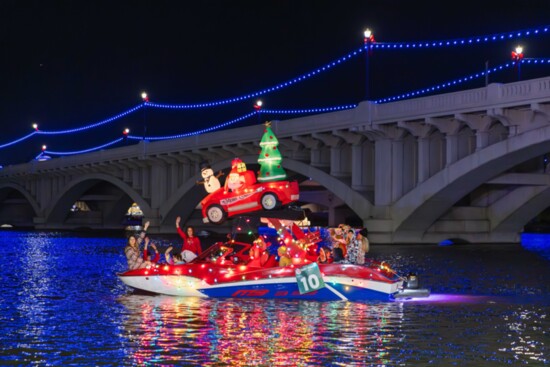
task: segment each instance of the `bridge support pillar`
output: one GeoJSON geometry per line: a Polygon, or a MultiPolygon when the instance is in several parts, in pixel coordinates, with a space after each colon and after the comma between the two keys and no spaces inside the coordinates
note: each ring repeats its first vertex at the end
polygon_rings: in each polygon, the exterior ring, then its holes
{"type": "Polygon", "coordinates": [[[170,165],[170,194],[174,193],[177,189],[179,185],[178,180],[178,178],[179,168],[177,163],[173,164],[170,165]]]}
{"type": "Polygon", "coordinates": [[[489,141],[489,133],[490,132],[486,131],[477,130],[476,133],[476,151],[478,151],[484,148],[488,145],[489,141]]]}
{"type": "Polygon", "coordinates": [[[151,194],[151,207],[157,209],[160,207],[167,197],[167,171],[165,166],[158,164],[151,166],[151,194]]]}
{"type": "Polygon", "coordinates": [[[134,167],[133,169],[132,167],[131,177],[132,175],[131,181],[133,190],[134,189],[141,189],[140,170],[138,167],[134,167]]]}
{"type": "Polygon", "coordinates": [[[314,167],[319,167],[323,166],[321,162],[321,150],[317,148],[315,149],[311,149],[310,156],[311,165],[314,167]]]}
{"type": "Polygon", "coordinates": [[[429,138],[417,138],[418,146],[418,184],[423,182],[429,178],[429,163],[430,159],[429,152],[429,138]]]}
{"type": "Polygon", "coordinates": [[[368,191],[368,184],[366,180],[367,174],[373,168],[369,166],[373,160],[367,158],[371,157],[363,157],[363,146],[358,144],[352,145],[351,158],[351,167],[352,189],[359,191],[368,191]]]}
{"type": "Polygon", "coordinates": [[[391,155],[392,147],[392,142],[388,139],[384,139],[375,141],[375,189],[374,204],[377,206],[391,205],[392,195],[391,185],[387,184],[392,182],[392,153],[391,155]]]}
{"type": "MultiPolygon", "coordinates": [[[[331,160],[331,167],[330,174],[335,177],[350,177],[351,173],[348,167],[349,163],[351,157],[346,155],[342,145],[338,145],[340,146],[331,147],[330,153],[331,153],[330,162],[331,160]]],[[[349,150],[346,152],[349,153],[349,150]]]]}
{"type": "Polygon", "coordinates": [[[52,183],[50,178],[49,177],[45,177],[39,181],[38,192],[38,201],[41,205],[42,209],[50,205],[50,202],[53,196],[52,193],[52,183]]]}
{"type": "Polygon", "coordinates": [[[450,165],[458,160],[458,135],[456,134],[448,134],[450,135],[446,135],[446,166],[450,165]]]}
{"type": "Polygon", "coordinates": [[[392,202],[398,200],[403,194],[404,171],[403,166],[403,140],[400,139],[392,141],[392,148],[391,152],[392,160],[391,168],[392,174],[391,184],[392,198],[392,202]]]}
{"type": "Polygon", "coordinates": [[[145,198],[151,198],[151,171],[149,167],[141,167],[140,170],[140,174],[142,181],[142,196],[145,198]]]}

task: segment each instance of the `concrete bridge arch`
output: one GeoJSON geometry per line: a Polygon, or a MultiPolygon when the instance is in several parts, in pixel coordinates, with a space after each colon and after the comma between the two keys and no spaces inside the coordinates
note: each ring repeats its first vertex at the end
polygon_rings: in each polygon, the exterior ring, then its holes
{"type": "MultiPolygon", "coordinates": [[[[473,153],[448,166],[405,195],[391,207],[391,211],[394,234],[393,241],[422,241],[423,237],[433,223],[452,207],[455,203],[478,187],[517,165],[528,160],[548,152],[548,142],[550,138],[550,126],[546,126],[528,131],[488,146],[473,153]]],[[[507,210],[500,206],[501,217],[488,218],[491,223],[491,227],[498,232],[517,230],[526,222],[542,211],[548,205],[546,189],[540,189],[530,196],[521,195],[527,199],[513,202],[508,199],[507,210]]],[[[487,209],[490,217],[498,206],[487,209]]]]}
{"type": "Polygon", "coordinates": [[[515,190],[504,198],[500,200],[489,208],[489,218],[491,218],[491,231],[497,234],[502,233],[506,234],[513,233],[519,233],[528,222],[550,206],[550,177],[547,175],[545,184],[538,186],[521,187],[515,190]]]}
{"type": "Polygon", "coordinates": [[[133,202],[137,203],[143,212],[145,217],[153,217],[154,214],[149,204],[137,191],[123,181],[110,175],[101,173],[88,173],[76,178],[71,181],[61,189],[46,210],[44,217],[45,223],[53,223],[62,228],[66,218],[72,205],[83,197],[86,193],[95,186],[101,183],[108,183],[118,191],[117,195],[113,195],[100,197],[96,196],[95,199],[110,201],[109,209],[102,210],[102,223],[95,223],[103,228],[111,226],[121,225],[121,220],[129,207],[133,202]]]}
{"type": "Polygon", "coordinates": [[[0,224],[8,224],[16,226],[29,226],[33,225],[33,218],[39,215],[40,211],[40,206],[33,196],[23,187],[15,183],[6,182],[6,183],[0,184],[0,224]]]}

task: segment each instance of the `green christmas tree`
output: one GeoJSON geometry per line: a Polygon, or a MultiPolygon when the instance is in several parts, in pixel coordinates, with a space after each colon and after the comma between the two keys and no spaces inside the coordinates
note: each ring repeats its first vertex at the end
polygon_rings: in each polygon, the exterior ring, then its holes
{"type": "Polygon", "coordinates": [[[261,165],[259,174],[257,178],[258,182],[264,182],[285,180],[288,177],[281,165],[282,157],[278,149],[278,140],[272,130],[270,122],[265,122],[265,129],[260,143],[261,151],[258,158],[258,163],[261,165]]]}

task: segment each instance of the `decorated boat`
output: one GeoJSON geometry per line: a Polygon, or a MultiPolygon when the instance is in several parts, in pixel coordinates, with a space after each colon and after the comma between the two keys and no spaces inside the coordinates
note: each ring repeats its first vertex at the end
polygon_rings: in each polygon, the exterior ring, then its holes
{"type": "Polygon", "coordinates": [[[269,255],[264,259],[251,257],[252,245],[246,243],[230,241],[226,243],[216,243],[190,263],[178,265],[158,264],[151,267],[127,271],[117,275],[125,284],[135,289],[152,293],[177,296],[202,297],[268,298],[326,300],[389,300],[404,297],[428,296],[429,292],[423,289],[415,290],[407,288],[407,278],[397,275],[387,264],[373,261],[363,265],[341,264],[319,264],[305,260],[300,264],[292,264],[282,267],[269,255]]]}
{"type": "MultiPolygon", "coordinates": [[[[299,200],[298,182],[287,180],[287,175],[281,164],[281,155],[277,147],[279,142],[267,122],[260,144],[262,149],[257,160],[261,167],[258,174],[246,168],[246,164],[238,158],[233,160],[231,170],[223,187],[218,179],[224,172],[215,173],[207,162],[201,166],[201,180],[196,182],[203,184],[208,194],[201,202],[203,221],[218,224],[229,219],[242,219],[244,214],[263,212],[262,220],[273,230],[273,236],[259,234],[252,244],[233,241],[215,244],[191,262],[181,265],[159,264],[118,274],[119,278],[130,287],[147,292],[178,296],[213,297],[310,299],[321,300],[386,300],[393,298],[426,295],[426,290],[412,290],[404,284],[410,285],[414,279],[407,279],[398,275],[385,263],[371,261],[365,264],[319,262],[323,239],[319,230],[302,229],[286,214],[284,219],[276,216],[284,214],[275,210],[299,200]]],[[[333,248],[331,243],[324,248],[333,248]]]]}

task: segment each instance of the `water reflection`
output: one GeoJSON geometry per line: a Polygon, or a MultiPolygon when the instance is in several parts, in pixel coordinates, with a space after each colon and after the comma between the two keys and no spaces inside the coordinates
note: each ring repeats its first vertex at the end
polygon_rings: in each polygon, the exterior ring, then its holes
{"type": "Polygon", "coordinates": [[[43,327],[52,316],[49,301],[55,298],[55,294],[51,293],[52,285],[52,268],[55,262],[47,261],[42,260],[49,257],[50,251],[52,244],[51,240],[45,236],[38,235],[29,238],[27,241],[27,248],[22,251],[20,259],[22,275],[17,279],[18,287],[18,291],[16,296],[18,300],[17,305],[18,316],[25,320],[17,331],[18,334],[26,336],[27,340],[23,343],[19,343],[19,348],[28,349],[34,348],[35,345],[43,343],[48,336],[48,329],[43,327]]]}
{"type": "Polygon", "coordinates": [[[514,312],[509,316],[505,316],[504,319],[509,329],[508,335],[509,341],[509,346],[504,346],[498,350],[502,352],[512,352],[515,360],[522,361],[528,361],[544,363],[550,362],[547,355],[544,354],[544,344],[539,336],[549,333],[547,329],[548,323],[544,321],[549,317],[548,313],[549,309],[542,309],[540,308],[533,310],[522,308],[514,312]]]}
{"type": "Polygon", "coordinates": [[[123,250],[124,238],[90,238],[56,233],[7,232],[0,234],[0,243],[5,261],[0,276],[2,295],[0,299],[0,365],[82,365],[110,366],[114,365],[261,366],[450,366],[549,365],[548,331],[550,327],[550,268],[544,251],[531,252],[518,245],[477,245],[441,247],[419,246],[373,246],[369,255],[376,259],[387,259],[403,273],[413,269],[421,274],[421,286],[431,288],[433,296],[426,300],[378,303],[176,298],[134,294],[115,275],[126,266],[123,250]]]}
{"type": "Polygon", "coordinates": [[[135,351],[132,356],[132,363],[143,365],[151,363],[179,363],[192,365],[215,366],[222,365],[245,366],[297,366],[324,365],[328,361],[349,365],[376,364],[385,364],[390,361],[397,341],[404,337],[401,322],[403,317],[402,304],[383,303],[373,304],[342,302],[319,302],[267,300],[216,300],[193,298],[180,298],[160,296],[126,295],[117,299],[127,308],[128,316],[124,322],[125,333],[135,351]]]}

